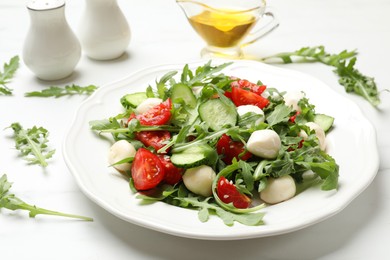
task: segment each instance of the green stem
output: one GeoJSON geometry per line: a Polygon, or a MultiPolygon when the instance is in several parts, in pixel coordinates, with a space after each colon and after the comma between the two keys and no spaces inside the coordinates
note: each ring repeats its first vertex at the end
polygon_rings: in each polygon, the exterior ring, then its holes
{"type": "Polygon", "coordinates": [[[267,160],[262,160],[258,165],[255,170],[253,174],[254,181],[258,181],[259,180],[263,177],[264,177],[264,170],[266,166],[271,162],[267,160]]]}
{"type": "Polygon", "coordinates": [[[187,149],[192,146],[197,145],[203,144],[213,139],[221,136],[229,131],[229,129],[228,129],[224,128],[226,129],[222,129],[208,136],[206,136],[188,143],[180,144],[176,145],[178,146],[172,149],[172,153],[178,153],[183,151],[187,149]]]}
{"type": "Polygon", "coordinates": [[[26,203],[23,203],[16,206],[9,208],[13,210],[17,209],[26,210],[30,212],[29,215],[30,217],[34,217],[39,214],[45,215],[49,215],[66,217],[79,219],[87,221],[93,221],[93,218],[77,215],[65,213],[49,210],[42,208],[37,207],[26,203]]]}
{"type": "Polygon", "coordinates": [[[36,144],[26,133],[26,131],[22,130],[22,134],[21,134],[27,141],[32,149],[32,153],[36,156],[40,163],[43,167],[47,167],[48,164],[45,159],[41,152],[38,148],[36,144]]]}

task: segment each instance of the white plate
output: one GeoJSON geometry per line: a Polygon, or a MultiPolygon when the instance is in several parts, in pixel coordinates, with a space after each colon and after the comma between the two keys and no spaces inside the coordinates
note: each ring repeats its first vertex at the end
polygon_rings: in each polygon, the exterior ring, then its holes
{"type": "MultiPolygon", "coordinates": [[[[355,104],[335,92],[322,82],[310,76],[294,71],[279,68],[252,61],[237,61],[224,70],[225,74],[255,81],[260,80],[269,87],[274,87],[281,90],[304,90],[311,102],[316,105],[316,111],[330,115],[335,117],[335,127],[327,137],[328,151],[336,160],[340,167],[339,191],[324,192],[317,187],[310,188],[287,202],[267,207],[264,219],[266,225],[258,226],[246,226],[236,223],[231,227],[226,226],[218,217],[213,217],[206,223],[199,222],[197,215],[198,211],[176,207],[160,202],[148,205],[141,205],[131,192],[127,181],[107,165],[107,155],[111,142],[98,137],[89,127],[88,121],[107,118],[122,111],[119,99],[125,94],[144,90],[150,84],[155,87],[155,81],[169,71],[182,69],[184,64],[157,66],[143,70],[99,89],[80,106],[63,144],[63,152],[66,163],[81,189],[91,200],[118,217],[127,221],[147,228],[174,235],[199,239],[222,240],[230,240],[270,236],[294,231],[319,222],[339,212],[369,185],[377,173],[379,162],[376,144],[376,136],[373,127],[355,104]]],[[[194,68],[205,63],[205,61],[189,63],[190,68],[194,68]]],[[[220,63],[216,61],[212,65],[220,63]]]]}

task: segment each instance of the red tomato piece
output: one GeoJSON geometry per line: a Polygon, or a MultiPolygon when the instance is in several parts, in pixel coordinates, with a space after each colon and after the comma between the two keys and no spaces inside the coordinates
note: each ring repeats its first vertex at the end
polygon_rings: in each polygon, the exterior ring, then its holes
{"type": "Polygon", "coordinates": [[[142,114],[137,115],[136,117],[140,122],[141,125],[163,125],[169,122],[169,121],[171,117],[171,112],[172,104],[170,99],[168,97],[168,99],[158,105],[155,106],[150,109],[146,112],[142,114]]]}
{"type": "Polygon", "coordinates": [[[249,207],[251,202],[251,199],[247,196],[238,191],[237,187],[231,182],[224,177],[220,177],[218,181],[217,188],[217,194],[221,201],[228,204],[229,203],[233,203],[233,207],[244,209],[249,207]]]}
{"type": "Polygon", "coordinates": [[[292,116],[291,116],[289,120],[291,121],[289,122],[295,123],[296,117],[301,113],[298,111],[292,116]]]}
{"type": "Polygon", "coordinates": [[[234,87],[232,87],[232,99],[233,103],[237,106],[246,105],[255,105],[262,109],[268,105],[269,104],[269,100],[265,98],[260,95],[254,93],[240,88],[234,87]]]}
{"type": "Polygon", "coordinates": [[[183,168],[179,168],[173,165],[171,161],[169,156],[165,155],[158,155],[159,158],[164,167],[165,173],[165,175],[163,181],[168,184],[173,185],[174,185],[181,181],[182,179],[182,175],[184,171],[184,169],[183,168]]]}
{"type": "Polygon", "coordinates": [[[258,85],[247,80],[243,79],[238,79],[240,80],[234,81],[231,83],[231,87],[236,87],[247,90],[249,91],[257,94],[260,95],[263,93],[266,88],[266,86],[264,85],[258,85]]]}
{"type": "Polygon", "coordinates": [[[171,135],[169,131],[142,131],[136,133],[136,139],[142,142],[145,146],[149,147],[150,146],[154,148],[157,151],[163,147],[165,146],[167,140],[168,141],[171,137],[171,135]]]}
{"type": "Polygon", "coordinates": [[[247,151],[245,152],[244,144],[242,142],[238,141],[233,141],[228,135],[224,134],[223,134],[217,143],[217,153],[223,156],[222,160],[227,164],[231,164],[233,159],[234,158],[244,160],[248,160],[252,155],[251,153],[247,151]],[[240,157],[239,155],[243,153],[244,151],[245,153],[240,157]]]}
{"type": "Polygon", "coordinates": [[[157,155],[148,150],[144,148],[140,148],[136,153],[131,167],[131,173],[134,183],[135,188],[140,191],[144,190],[148,190],[153,188],[157,186],[163,179],[165,175],[164,167],[157,155]]]}
{"type": "Polygon", "coordinates": [[[227,91],[226,90],[224,94],[227,98],[232,99],[232,92],[227,91]]]}
{"type": "Polygon", "coordinates": [[[135,113],[134,113],[130,114],[130,115],[127,121],[127,124],[133,119],[137,118],[136,117],[135,113]]]}

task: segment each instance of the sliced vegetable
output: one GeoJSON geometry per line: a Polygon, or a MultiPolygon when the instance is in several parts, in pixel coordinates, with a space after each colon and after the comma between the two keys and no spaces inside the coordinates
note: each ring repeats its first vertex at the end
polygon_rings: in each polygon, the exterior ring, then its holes
{"type": "Polygon", "coordinates": [[[135,116],[135,118],[139,120],[142,126],[143,125],[163,125],[169,122],[169,121],[171,117],[171,110],[172,106],[171,101],[172,100],[168,99],[167,100],[153,107],[146,112],[135,116]]]}
{"type": "Polygon", "coordinates": [[[196,167],[202,165],[208,165],[213,166],[216,162],[218,158],[216,151],[207,144],[202,144],[204,145],[192,146],[182,152],[178,153],[172,154],[171,159],[172,163],[176,166],[182,168],[191,168],[196,167]]]}
{"type": "Polygon", "coordinates": [[[184,173],[184,169],[183,168],[179,168],[173,165],[173,164],[171,161],[169,156],[165,155],[158,155],[159,158],[164,167],[165,175],[163,181],[168,184],[173,185],[177,184],[178,183],[182,180],[182,174],[184,173]]]}
{"type": "MultiPolygon", "coordinates": [[[[140,141],[147,147],[153,147],[153,148],[156,152],[166,145],[166,143],[170,140],[171,136],[169,131],[142,131],[136,133],[136,139],[140,141]]],[[[165,153],[167,152],[166,150],[165,153]]]]}
{"type": "Polygon", "coordinates": [[[227,126],[236,126],[238,114],[235,108],[227,105],[219,99],[212,99],[202,103],[199,107],[199,115],[202,120],[207,123],[207,124],[212,130],[217,131],[227,126]]]}
{"type": "Polygon", "coordinates": [[[222,160],[227,164],[231,164],[234,157],[237,161],[238,160],[240,159],[245,161],[252,157],[251,153],[245,150],[245,145],[240,141],[233,141],[228,135],[224,134],[223,134],[217,143],[216,147],[218,155],[222,155],[222,160]]]}
{"type": "Polygon", "coordinates": [[[244,209],[249,207],[251,203],[251,199],[247,196],[238,191],[237,187],[230,181],[224,177],[223,176],[219,178],[217,188],[217,193],[220,200],[227,204],[232,203],[234,207],[244,209]]]}
{"type": "Polygon", "coordinates": [[[127,94],[120,99],[120,101],[123,107],[127,109],[130,108],[135,108],[140,105],[143,101],[147,99],[147,97],[146,92],[137,92],[135,93],[127,94]]]}
{"type": "Polygon", "coordinates": [[[266,87],[265,85],[258,85],[247,80],[243,79],[239,79],[239,80],[234,81],[231,83],[231,87],[235,87],[250,91],[256,94],[260,95],[265,91],[266,87]]]}
{"type": "Polygon", "coordinates": [[[269,100],[261,96],[250,91],[235,87],[232,87],[232,92],[231,94],[233,103],[237,106],[248,105],[255,105],[262,109],[268,105],[269,104],[269,100]]]}
{"type": "Polygon", "coordinates": [[[174,102],[175,103],[180,101],[180,100],[184,101],[185,104],[192,108],[195,108],[197,104],[197,100],[194,94],[193,93],[192,89],[188,86],[184,84],[176,84],[172,86],[171,91],[171,95],[170,97],[173,103],[174,102]]]}
{"type": "Polygon", "coordinates": [[[164,167],[160,160],[158,156],[154,154],[150,151],[144,148],[140,148],[135,155],[132,165],[131,170],[131,175],[134,183],[134,187],[139,191],[151,189],[157,186],[163,179],[165,175],[164,167]]]}
{"type": "Polygon", "coordinates": [[[330,116],[323,114],[316,114],[314,117],[314,122],[320,126],[325,132],[328,132],[333,125],[334,121],[334,118],[330,116]]]}

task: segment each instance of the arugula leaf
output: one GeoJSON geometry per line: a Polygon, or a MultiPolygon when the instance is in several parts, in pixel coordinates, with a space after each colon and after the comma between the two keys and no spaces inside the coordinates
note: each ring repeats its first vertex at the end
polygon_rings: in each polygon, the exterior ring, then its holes
{"type": "Polygon", "coordinates": [[[347,93],[351,93],[352,92],[357,94],[363,97],[370,102],[373,106],[377,106],[380,104],[380,100],[376,84],[374,78],[366,76],[360,73],[354,66],[356,62],[356,58],[352,58],[349,62],[345,61],[340,62],[336,68],[335,72],[339,75],[340,79],[339,78],[339,83],[345,87],[347,93]]]}
{"type": "MultiPolygon", "coordinates": [[[[210,61],[203,66],[197,68],[195,76],[191,77],[189,81],[184,81],[188,86],[199,85],[200,82],[204,82],[210,78],[213,74],[222,70],[231,64],[232,64],[232,62],[228,63],[226,63],[216,66],[215,67],[211,66],[211,61],[210,61]]],[[[182,76],[182,80],[184,78],[183,74],[182,76]]],[[[193,74],[189,74],[187,75],[191,75],[193,74]]]]}
{"type": "Polygon", "coordinates": [[[12,89],[8,88],[6,85],[13,77],[15,73],[19,67],[19,56],[15,56],[9,61],[8,65],[6,62],[3,66],[3,72],[0,71],[0,95],[12,95],[12,89]]]}
{"type": "Polygon", "coordinates": [[[8,127],[14,129],[14,134],[15,146],[21,153],[30,164],[39,164],[45,168],[48,164],[46,160],[52,157],[56,150],[48,150],[47,147],[49,131],[42,127],[34,127],[30,129],[25,129],[18,123],[14,123],[8,127]]]}
{"type": "Polygon", "coordinates": [[[210,212],[217,214],[223,221],[225,225],[229,226],[233,226],[235,221],[245,225],[251,226],[255,226],[264,224],[263,219],[265,213],[262,212],[258,213],[236,213],[229,211],[223,209],[217,205],[213,203],[207,201],[211,198],[206,198],[203,202],[200,198],[196,197],[185,197],[181,198],[177,197],[176,199],[184,203],[180,206],[188,207],[188,205],[192,205],[194,207],[199,209],[198,217],[200,221],[204,222],[208,220],[210,212]]]}
{"type": "Polygon", "coordinates": [[[324,46],[316,46],[312,47],[304,47],[298,50],[291,52],[286,52],[280,53],[270,56],[263,58],[264,60],[268,60],[276,58],[282,59],[284,63],[292,63],[295,61],[294,58],[302,58],[297,61],[299,62],[306,61],[313,62],[318,61],[316,62],[321,62],[327,65],[333,66],[337,66],[341,61],[357,56],[358,53],[355,51],[350,51],[344,50],[337,54],[330,54],[326,52],[324,46]]]}
{"type": "Polygon", "coordinates": [[[171,71],[162,76],[161,79],[158,81],[156,81],[157,92],[158,96],[159,97],[164,100],[167,98],[168,93],[168,89],[166,85],[166,83],[171,80],[172,80],[173,76],[177,75],[177,71],[171,71]]]}
{"type": "Polygon", "coordinates": [[[58,216],[73,218],[81,219],[87,221],[93,221],[93,219],[88,217],[71,214],[63,213],[55,211],[45,209],[37,207],[38,206],[28,204],[14,195],[15,194],[9,194],[9,191],[12,186],[12,183],[8,182],[6,173],[5,175],[4,173],[0,179],[0,209],[5,208],[13,211],[18,210],[25,210],[29,212],[29,216],[33,218],[39,214],[58,216]]]}
{"type": "Polygon", "coordinates": [[[65,87],[51,86],[47,89],[40,91],[29,92],[25,93],[26,98],[27,97],[53,97],[58,98],[67,95],[69,96],[78,94],[79,95],[86,94],[84,95],[89,95],[93,93],[98,87],[97,87],[93,85],[84,86],[80,86],[73,84],[71,85],[66,85],[65,87]]]}
{"type": "Polygon", "coordinates": [[[366,76],[361,73],[355,67],[357,52],[344,50],[337,54],[330,54],[326,52],[324,46],[317,46],[313,47],[304,47],[293,52],[286,52],[277,54],[264,58],[262,61],[269,62],[276,58],[281,59],[284,63],[303,62],[320,62],[326,65],[337,68],[333,71],[339,76],[339,83],[345,87],[347,93],[354,93],[362,97],[375,107],[380,104],[380,99],[378,90],[374,78],[366,76]],[[301,58],[297,60],[293,58],[301,58]]]}
{"type": "Polygon", "coordinates": [[[290,117],[290,113],[292,112],[292,109],[287,106],[283,104],[280,104],[275,107],[274,111],[273,111],[267,116],[266,120],[270,128],[271,127],[282,122],[286,122],[288,121],[290,117]]]}

